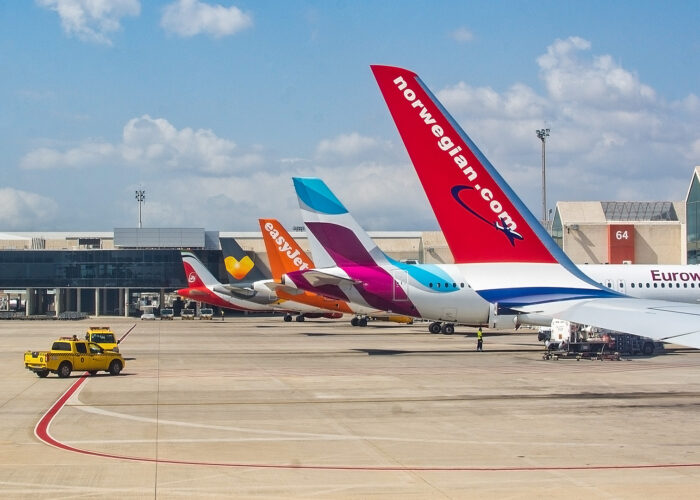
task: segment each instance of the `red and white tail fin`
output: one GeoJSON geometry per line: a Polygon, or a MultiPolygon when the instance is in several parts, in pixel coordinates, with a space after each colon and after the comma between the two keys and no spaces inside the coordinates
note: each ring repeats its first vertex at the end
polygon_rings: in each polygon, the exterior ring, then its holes
{"type": "Polygon", "coordinates": [[[214,286],[221,284],[209,271],[199,259],[192,253],[183,251],[181,254],[186,278],[188,283],[188,287],[192,288],[201,287],[206,287],[211,288],[214,286]]]}
{"type": "Polygon", "coordinates": [[[457,263],[464,262],[555,262],[564,255],[541,238],[544,229],[505,182],[498,173],[415,73],[401,68],[386,66],[372,66],[372,70],[457,263]]]}
{"type": "Polygon", "coordinates": [[[547,300],[565,300],[573,298],[605,296],[613,294],[583,274],[554,242],[540,223],[415,73],[401,68],[386,66],[372,66],[372,70],[457,264],[468,264],[470,285],[490,302],[517,304],[534,303],[547,300]]]}
{"type": "Polygon", "coordinates": [[[259,219],[261,230],[269,261],[273,279],[278,282],[282,275],[288,272],[304,270],[315,267],[311,259],[285,229],[276,219],[259,219]]]}

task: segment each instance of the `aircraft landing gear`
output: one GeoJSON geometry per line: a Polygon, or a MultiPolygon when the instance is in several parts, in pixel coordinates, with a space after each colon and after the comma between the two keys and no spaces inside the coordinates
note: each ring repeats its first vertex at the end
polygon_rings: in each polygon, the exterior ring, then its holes
{"type": "Polygon", "coordinates": [[[305,318],[303,314],[300,314],[296,316],[296,320],[297,322],[301,322],[305,321],[305,318]]]}
{"type": "Polygon", "coordinates": [[[368,318],[365,316],[362,317],[356,316],[351,319],[351,325],[354,326],[364,327],[367,326],[368,318]]]}
{"type": "Polygon", "coordinates": [[[429,326],[430,333],[435,334],[442,333],[447,335],[451,335],[455,332],[454,324],[450,323],[432,322],[429,326]]]}
{"type": "Polygon", "coordinates": [[[444,323],[442,326],[441,330],[443,334],[450,335],[454,334],[454,324],[448,323],[444,323]]]}
{"type": "Polygon", "coordinates": [[[284,319],[285,322],[291,322],[292,320],[292,315],[290,314],[285,314],[284,319]]]}

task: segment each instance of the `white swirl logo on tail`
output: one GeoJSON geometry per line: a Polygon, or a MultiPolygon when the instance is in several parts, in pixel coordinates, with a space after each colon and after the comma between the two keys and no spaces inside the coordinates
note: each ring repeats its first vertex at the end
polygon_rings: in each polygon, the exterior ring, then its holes
{"type": "Polygon", "coordinates": [[[188,278],[188,283],[193,283],[196,281],[197,277],[195,272],[193,271],[189,273],[188,278]]]}

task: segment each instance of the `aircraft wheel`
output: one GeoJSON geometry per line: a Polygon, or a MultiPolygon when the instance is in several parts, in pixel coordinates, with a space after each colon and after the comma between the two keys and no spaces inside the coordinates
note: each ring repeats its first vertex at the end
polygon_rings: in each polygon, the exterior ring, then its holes
{"type": "Polygon", "coordinates": [[[351,324],[351,326],[355,327],[359,325],[359,318],[356,316],[352,318],[350,322],[351,324]]]}
{"type": "Polygon", "coordinates": [[[441,324],[438,322],[434,322],[430,324],[429,328],[429,332],[433,334],[437,334],[440,333],[441,329],[441,324]]]}
{"type": "Polygon", "coordinates": [[[441,329],[442,333],[449,335],[452,335],[454,332],[454,325],[449,323],[444,323],[441,329]]]}
{"type": "Polygon", "coordinates": [[[362,327],[366,327],[367,325],[367,318],[361,318],[358,323],[358,326],[362,327]]]}
{"type": "Polygon", "coordinates": [[[285,322],[291,322],[292,320],[292,316],[289,314],[285,314],[284,318],[283,318],[285,322]]]}
{"type": "Polygon", "coordinates": [[[303,314],[299,314],[298,316],[297,314],[296,320],[297,322],[301,322],[305,321],[305,316],[304,318],[303,314]]]}

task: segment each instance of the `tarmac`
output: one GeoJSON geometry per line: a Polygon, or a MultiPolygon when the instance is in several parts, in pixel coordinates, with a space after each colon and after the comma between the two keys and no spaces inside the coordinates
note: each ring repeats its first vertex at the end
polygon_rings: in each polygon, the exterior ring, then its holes
{"type": "Polygon", "coordinates": [[[474,329],[459,326],[455,335],[429,335],[426,322],[407,326],[373,321],[367,328],[351,327],[347,319],[284,323],[281,317],[241,316],[209,321],[144,321],[109,316],[80,321],[0,321],[0,497],[5,498],[89,499],[94,498],[416,498],[697,498],[700,484],[700,351],[669,345],[665,354],[612,361],[542,360],[542,346],[532,331],[504,332],[484,331],[484,352],[477,352],[474,329]],[[119,347],[128,362],[121,376],[73,374],[65,380],[53,374],[43,380],[22,367],[25,350],[47,350],[55,337],[84,333],[88,326],[106,326],[124,338],[119,347]]]}

